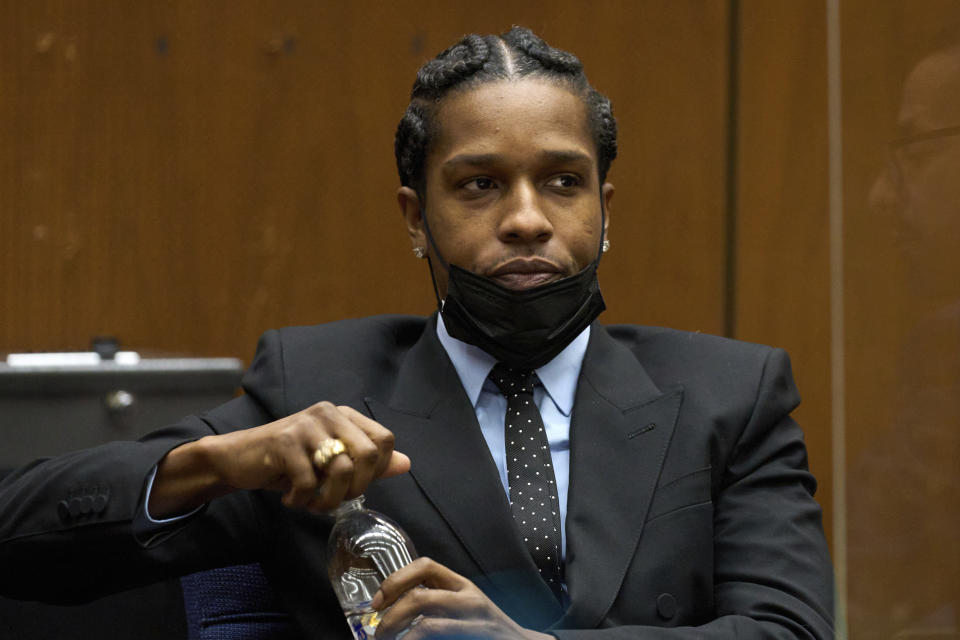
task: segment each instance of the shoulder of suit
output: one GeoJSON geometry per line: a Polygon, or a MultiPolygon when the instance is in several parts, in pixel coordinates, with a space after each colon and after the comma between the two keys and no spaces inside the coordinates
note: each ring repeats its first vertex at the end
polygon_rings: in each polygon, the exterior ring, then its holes
{"type": "Polygon", "coordinates": [[[322,400],[359,407],[364,394],[374,393],[382,385],[393,379],[401,367],[404,357],[432,325],[429,317],[381,315],[308,326],[293,326],[266,332],[258,345],[257,355],[243,383],[248,392],[266,399],[282,397],[274,413],[286,415],[322,400]]]}
{"type": "Polygon", "coordinates": [[[284,342],[321,342],[348,347],[354,347],[365,341],[384,342],[400,345],[414,343],[419,339],[430,317],[407,315],[376,315],[367,317],[348,319],[307,326],[289,326],[278,330],[284,342]]]}
{"type": "Polygon", "coordinates": [[[789,359],[783,349],[707,334],[656,327],[616,325],[604,328],[610,337],[633,354],[654,383],[661,389],[684,388],[684,403],[690,407],[698,407],[709,413],[721,405],[728,415],[739,415],[743,419],[732,422],[741,425],[754,411],[756,401],[763,387],[777,391],[777,401],[787,414],[800,402],[793,380],[789,359]]]}
{"type": "Polygon", "coordinates": [[[404,353],[419,340],[431,319],[427,317],[407,315],[379,315],[314,325],[285,327],[276,331],[287,363],[293,360],[315,360],[319,355],[329,365],[337,363],[350,367],[362,366],[364,360],[384,358],[404,353]]]}
{"type": "Polygon", "coordinates": [[[602,327],[614,340],[631,351],[650,373],[658,372],[680,377],[697,376],[710,372],[736,373],[755,372],[759,374],[773,351],[782,351],[769,346],[698,332],[659,327],[632,325],[609,325],[602,327]]]}
{"type": "Polygon", "coordinates": [[[694,331],[688,331],[664,327],[620,324],[602,326],[607,333],[618,342],[635,351],[645,351],[661,349],[669,349],[675,352],[683,352],[690,351],[702,353],[731,354],[743,354],[749,357],[766,357],[772,347],[765,345],[694,331]]]}

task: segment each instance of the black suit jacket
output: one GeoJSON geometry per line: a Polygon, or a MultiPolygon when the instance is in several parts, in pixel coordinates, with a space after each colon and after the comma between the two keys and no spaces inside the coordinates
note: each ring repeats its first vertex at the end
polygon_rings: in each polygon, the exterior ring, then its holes
{"type": "Polygon", "coordinates": [[[437,339],[434,319],[383,316],[310,327],[298,327],[265,333],[243,384],[247,394],[202,416],[190,417],[137,443],[115,443],[35,464],[8,477],[0,487],[0,593],[63,603],[87,599],[115,589],[204,568],[257,560],[309,638],[350,637],[326,576],[326,543],[331,518],[284,508],[272,491],[239,492],[216,500],[186,522],[151,537],[139,528],[145,477],[168,450],[193,438],[262,424],[326,400],[360,409],[395,432],[397,448],[411,456],[411,473],[375,482],[366,493],[368,506],[390,515],[409,532],[418,550],[475,581],[507,613],[526,626],[547,630],[561,638],[832,638],[832,575],[801,432],[788,415],[798,402],[785,353],[779,350],[699,334],[632,326],[593,327],[576,394],[572,420],[565,577],[571,600],[569,611],[560,611],[520,541],[493,461],[456,372],[437,339]],[[72,516],[62,503],[89,492],[109,496],[104,508],[72,516]]]}

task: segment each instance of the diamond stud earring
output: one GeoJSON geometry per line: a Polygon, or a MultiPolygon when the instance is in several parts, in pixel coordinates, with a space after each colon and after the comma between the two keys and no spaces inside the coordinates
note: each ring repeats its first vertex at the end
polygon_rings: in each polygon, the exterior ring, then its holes
{"type": "Polygon", "coordinates": [[[605,253],[609,251],[610,249],[610,242],[607,240],[603,240],[602,245],[602,252],[605,253]]]}
{"type": "Polygon", "coordinates": [[[425,257],[426,253],[424,248],[419,246],[413,248],[413,252],[416,258],[421,259],[425,257]]]}

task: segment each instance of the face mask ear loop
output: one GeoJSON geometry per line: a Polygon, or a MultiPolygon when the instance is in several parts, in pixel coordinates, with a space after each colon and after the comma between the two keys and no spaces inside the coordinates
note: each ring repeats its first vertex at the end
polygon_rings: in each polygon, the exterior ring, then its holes
{"type": "Polygon", "coordinates": [[[599,267],[599,263],[602,255],[603,255],[603,241],[605,233],[605,207],[603,197],[602,184],[600,190],[601,221],[600,247],[599,246],[596,258],[594,262],[597,267],[599,267]]]}
{"type": "Polygon", "coordinates": [[[438,308],[441,312],[443,309],[444,300],[440,298],[436,280],[434,273],[431,259],[427,256],[427,262],[431,277],[431,281],[437,302],[438,308]]]}
{"type": "MultiPolygon", "coordinates": [[[[449,273],[449,266],[440,253],[433,239],[425,213],[425,209],[421,206],[420,211],[428,243],[433,248],[433,253],[437,258],[444,269],[449,273]]],[[[439,292],[432,264],[432,259],[428,256],[427,261],[435,296],[439,310],[443,311],[444,300],[439,296],[439,292]]]]}

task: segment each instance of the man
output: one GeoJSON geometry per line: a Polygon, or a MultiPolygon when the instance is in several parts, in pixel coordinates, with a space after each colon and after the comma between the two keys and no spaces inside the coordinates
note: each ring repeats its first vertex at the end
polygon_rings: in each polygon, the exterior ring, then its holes
{"type": "Polygon", "coordinates": [[[960,185],[956,178],[960,169],[960,45],[955,36],[946,45],[922,56],[905,79],[897,119],[898,136],[890,146],[890,163],[872,184],[869,203],[872,223],[894,228],[906,285],[900,291],[890,286],[882,292],[884,300],[898,300],[902,327],[894,360],[897,393],[889,424],[874,424],[868,444],[849,459],[849,568],[851,579],[849,614],[850,626],[864,634],[943,635],[960,633],[960,555],[954,542],[960,529],[960,475],[957,464],[960,448],[957,418],[960,409],[960,259],[957,254],[957,239],[960,235],[960,185]]]}
{"type": "Polygon", "coordinates": [[[332,520],[322,512],[359,493],[406,528],[423,558],[389,576],[371,604],[384,613],[377,637],[390,638],[409,627],[408,640],[442,637],[521,638],[831,637],[831,572],[801,434],[788,415],[797,402],[786,358],[781,351],[706,336],[629,326],[605,328],[593,321],[604,308],[595,274],[606,238],[613,187],[604,180],[616,152],[616,126],[607,100],[590,87],[575,56],[552,48],[527,30],[516,28],[501,36],[469,36],[421,68],[395,143],[401,182],[398,200],[415,255],[428,257],[441,312],[431,318],[381,317],[266,333],[244,384],[247,394],[201,417],[191,417],[138,443],[118,443],[24,469],[1,486],[0,558],[5,565],[2,591],[63,601],[172,574],[257,559],[308,638],[350,637],[326,577],[325,543],[332,520]],[[108,486],[110,501],[101,513],[81,521],[57,514],[58,486],[108,486]]]}

